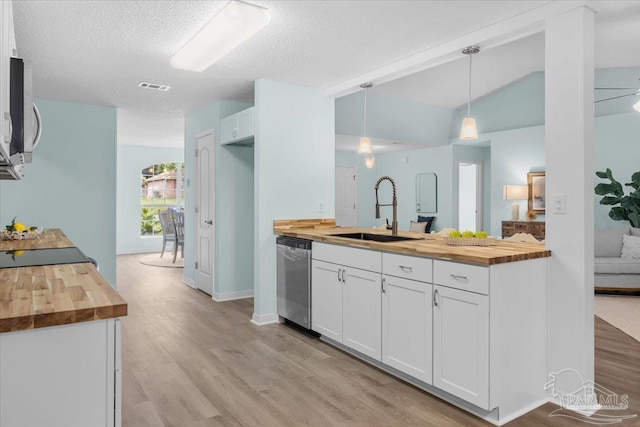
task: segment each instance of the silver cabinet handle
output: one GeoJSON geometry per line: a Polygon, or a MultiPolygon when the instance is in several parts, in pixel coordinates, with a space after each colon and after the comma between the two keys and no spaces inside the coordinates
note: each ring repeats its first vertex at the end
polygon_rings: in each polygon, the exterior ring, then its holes
{"type": "Polygon", "coordinates": [[[343,268],[342,273],[342,282],[345,283],[346,283],[345,275],[345,271],[343,268]]]}
{"type": "Polygon", "coordinates": [[[466,276],[460,275],[450,274],[451,277],[457,280],[468,280],[468,277],[466,276]]]}
{"type": "Polygon", "coordinates": [[[339,283],[340,282],[342,282],[341,277],[341,273],[342,269],[338,269],[337,274],[339,283]]]}
{"type": "Polygon", "coordinates": [[[386,280],[387,279],[383,278],[381,284],[382,282],[382,293],[385,293],[386,295],[386,280]]]}
{"type": "Polygon", "coordinates": [[[412,267],[408,266],[405,266],[399,265],[399,268],[403,271],[408,273],[412,273],[412,267]]]}
{"type": "Polygon", "coordinates": [[[438,307],[438,291],[437,288],[434,292],[433,297],[433,303],[435,307],[438,307]]]}

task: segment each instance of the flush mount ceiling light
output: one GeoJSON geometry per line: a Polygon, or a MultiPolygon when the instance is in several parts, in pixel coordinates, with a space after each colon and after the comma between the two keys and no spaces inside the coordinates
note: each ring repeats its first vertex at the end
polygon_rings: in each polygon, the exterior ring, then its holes
{"type": "Polygon", "coordinates": [[[471,117],[470,110],[471,86],[472,56],[480,51],[479,46],[470,46],[463,49],[462,53],[469,56],[469,79],[468,102],[467,116],[463,120],[460,136],[460,140],[474,140],[478,138],[478,135],[476,126],[475,119],[471,117]]]}
{"type": "MultiPolygon", "coordinates": [[[[593,103],[597,103],[632,96],[640,96],[640,88],[624,87],[596,87],[595,90],[625,90],[627,91],[632,90],[635,92],[631,93],[625,94],[594,101],[596,102],[593,103]]],[[[640,112],[640,101],[634,103],[633,106],[634,110],[640,112]]]]}
{"type": "MultiPolygon", "coordinates": [[[[369,82],[360,85],[360,87],[364,89],[364,124],[363,135],[360,140],[358,152],[360,154],[370,154],[372,151],[371,143],[368,137],[366,137],[366,130],[367,108],[367,90],[373,86],[373,83],[369,82]]],[[[371,163],[372,166],[366,166],[369,168],[373,166],[373,160],[371,163]]]]}
{"type": "Polygon", "coordinates": [[[256,33],[269,23],[270,17],[267,9],[235,0],[229,3],[171,58],[171,65],[175,68],[198,72],[203,71],[256,33]]]}
{"type": "Polygon", "coordinates": [[[161,91],[168,91],[170,88],[170,86],[163,85],[150,83],[146,82],[140,82],[137,87],[143,88],[161,91]]]}

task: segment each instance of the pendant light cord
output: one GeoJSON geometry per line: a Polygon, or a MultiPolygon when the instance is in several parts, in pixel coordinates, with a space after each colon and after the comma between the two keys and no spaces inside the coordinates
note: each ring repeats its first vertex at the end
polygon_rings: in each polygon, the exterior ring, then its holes
{"type": "Polygon", "coordinates": [[[365,88],[364,91],[364,122],[363,137],[366,137],[366,132],[367,112],[367,88],[365,88]]]}
{"type": "Polygon", "coordinates": [[[471,117],[470,112],[470,104],[471,90],[471,86],[472,66],[472,58],[473,54],[469,54],[469,76],[468,95],[468,108],[467,117],[471,117]]]}

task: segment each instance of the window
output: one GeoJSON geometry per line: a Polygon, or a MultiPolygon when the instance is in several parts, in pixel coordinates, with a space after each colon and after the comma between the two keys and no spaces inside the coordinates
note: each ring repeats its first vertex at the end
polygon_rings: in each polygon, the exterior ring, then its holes
{"type": "Polygon", "coordinates": [[[179,210],[184,210],[184,163],[180,162],[171,162],[152,165],[141,170],[140,199],[141,210],[140,225],[140,232],[142,236],[147,236],[162,235],[162,229],[158,215],[159,211],[168,209],[179,210]]]}

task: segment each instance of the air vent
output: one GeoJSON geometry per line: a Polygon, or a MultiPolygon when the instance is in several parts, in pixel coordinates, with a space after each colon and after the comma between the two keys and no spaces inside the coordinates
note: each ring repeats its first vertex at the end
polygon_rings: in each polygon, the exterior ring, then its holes
{"type": "Polygon", "coordinates": [[[144,88],[161,91],[167,91],[171,88],[168,86],[162,85],[144,82],[140,82],[138,86],[139,87],[144,88]]]}

